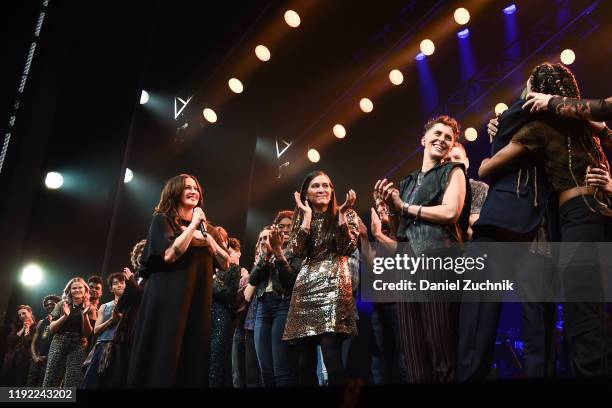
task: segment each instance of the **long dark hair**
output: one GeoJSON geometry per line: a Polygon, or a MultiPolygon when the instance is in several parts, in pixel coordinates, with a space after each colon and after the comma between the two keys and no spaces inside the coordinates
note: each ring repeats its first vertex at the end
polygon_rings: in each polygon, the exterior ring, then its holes
{"type": "Polygon", "coordinates": [[[168,180],[162,190],[159,202],[155,208],[154,214],[163,214],[167,216],[178,226],[180,217],[178,211],[181,201],[182,194],[185,187],[185,181],[188,177],[194,180],[199,191],[199,200],[196,206],[201,207],[203,203],[203,191],[199,182],[195,176],[187,174],[180,174],[168,180]]]}
{"type": "MultiPolygon", "coordinates": [[[[546,62],[535,67],[531,74],[530,79],[531,91],[536,92],[580,99],[580,91],[575,77],[571,71],[565,65],[558,63],[553,64],[546,62]]],[[[592,157],[591,161],[595,161],[594,165],[602,166],[609,171],[609,164],[597,138],[593,136],[592,132],[586,123],[582,121],[568,119],[563,121],[563,126],[570,130],[568,138],[575,139],[577,143],[582,143],[587,151],[592,157]]]]}
{"type": "MultiPolygon", "coordinates": [[[[328,207],[324,214],[324,221],[322,230],[323,238],[326,247],[332,250],[336,248],[335,237],[336,228],[334,222],[338,214],[338,205],[336,199],[334,187],[330,177],[322,171],[317,170],[308,174],[301,185],[300,196],[302,203],[307,199],[307,194],[308,188],[313,179],[322,175],[328,178],[331,188],[331,195],[328,207]]],[[[301,212],[296,205],[294,212],[293,224],[291,230],[291,238],[299,231],[303,218],[301,212]]],[[[313,244],[309,241],[307,247],[309,251],[313,244]]],[[[309,201],[310,208],[313,208],[313,204],[309,201]]]]}

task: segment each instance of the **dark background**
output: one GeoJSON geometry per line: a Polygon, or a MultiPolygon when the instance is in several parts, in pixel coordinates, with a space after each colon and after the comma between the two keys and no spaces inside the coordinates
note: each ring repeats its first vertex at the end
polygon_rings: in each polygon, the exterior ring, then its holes
{"type": "Polygon", "coordinates": [[[484,129],[496,102],[513,103],[533,66],[547,60],[557,62],[561,49],[572,48],[578,57],[572,68],[586,97],[611,96],[612,2],[580,0],[516,1],[515,30],[509,33],[509,18],[500,11],[511,1],[423,1],[387,0],[383,2],[327,1],[201,1],[65,2],[30,1],[0,3],[0,129],[12,133],[0,179],[1,196],[0,318],[8,323],[18,303],[32,304],[38,317],[42,317],[41,298],[48,293],[59,293],[71,276],[107,275],[128,265],[131,246],[146,236],[151,214],[165,180],[181,172],[194,173],[204,188],[205,210],[210,220],[243,241],[243,265],[251,267],[255,238],[262,226],[270,224],[276,211],[293,208],[293,194],[308,171],[321,168],[331,176],[340,201],[349,187],[358,191],[357,209],[368,224],[372,185],[382,176],[398,180],[419,165],[422,124],[430,117],[444,113],[458,116],[464,129],[471,126],[479,131],[478,141],[465,143],[471,161],[470,176],[474,176],[490,145],[484,129]],[[471,10],[469,42],[473,51],[472,69],[465,75],[465,59],[455,33],[461,29],[452,20],[453,9],[462,6],[471,10]],[[34,261],[44,268],[44,282],[32,289],[17,282],[23,265],[34,261]],[[16,93],[32,40],[38,42],[23,95],[16,93]],[[414,61],[420,40],[432,37],[437,51],[423,62],[414,61]],[[54,191],[44,188],[44,175],[53,169],[64,174],[64,188],[54,191]],[[290,7],[299,12],[302,24],[295,30],[284,24],[283,12],[290,7]],[[393,67],[402,70],[405,82],[397,88],[390,85],[386,76],[393,67]],[[258,43],[271,49],[272,59],[264,64],[252,52],[258,43]],[[228,89],[227,80],[233,76],[240,78],[246,90],[237,96],[228,89]],[[178,119],[174,117],[174,97],[192,98],[178,119]],[[202,120],[202,108],[212,107],[220,119],[213,125],[202,120]],[[375,102],[371,114],[360,113],[358,103],[365,95],[375,102]],[[336,122],[347,128],[347,138],[337,140],[330,131],[336,122]],[[277,138],[293,143],[279,159],[275,148],[277,138]],[[305,158],[308,148],[317,148],[322,160],[314,165],[305,158]],[[41,11],[46,14],[39,38],[33,32],[41,11]],[[123,177],[126,166],[134,171],[134,181],[124,185],[123,177]],[[149,104],[138,103],[142,88],[150,92],[149,104]],[[289,162],[279,177],[279,165],[289,162]]]}

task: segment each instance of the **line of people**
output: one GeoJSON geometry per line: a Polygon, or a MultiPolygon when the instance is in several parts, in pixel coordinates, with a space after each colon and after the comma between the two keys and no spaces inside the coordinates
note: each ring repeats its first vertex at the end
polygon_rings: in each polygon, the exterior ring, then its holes
{"type": "MultiPolygon", "coordinates": [[[[491,158],[482,161],[478,174],[489,179],[490,185],[467,178],[468,159],[465,149],[458,141],[460,126],[455,119],[442,115],[426,123],[421,142],[424,151],[420,167],[396,184],[383,178],[375,183],[370,231],[354,210],[357,194],[351,189],[339,205],[332,179],[322,171],[310,172],[294,195],[295,209],[282,211],[258,236],[255,261],[250,271],[240,265],[241,245],[222,228],[209,223],[202,209],[204,191],[195,177],[184,173],[170,179],[163,188],[146,240],[139,242],[132,251],[132,269],[110,275],[107,283],[115,299],[100,306],[102,280],[70,279],[61,298],[49,295],[42,303],[49,316],[36,324],[30,306],[19,306],[20,330],[14,330],[3,366],[14,378],[3,377],[3,385],[79,386],[83,388],[270,387],[318,385],[317,368],[322,360],[331,386],[347,382],[346,345],[357,333],[358,312],[356,306],[360,252],[367,263],[377,254],[369,238],[383,244],[407,243],[412,253],[439,256],[479,255],[477,242],[608,242],[612,236],[610,165],[598,141],[612,145],[612,133],[606,125],[591,121],[610,119],[612,100],[581,100],[576,79],[564,65],[545,63],[537,66],[529,77],[524,94],[512,107],[488,124],[492,145],[491,158]]],[[[475,294],[453,301],[398,302],[376,303],[372,315],[373,347],[371,372],[374,383],[475,381],[485,379],[490,372],[501,303],[485,302],[475,294]]],[[[566,302],[566,335],[573,373],[578,376],[611,374],[612,345],[603,303],[566,302]]],[[[554,374],[551,334],[554,324],[555,304],[523,303],[526,377],[546,377],[554,374]]],[[[530,266],[555,263],[564,276],[580,280],[582,264],[562,254],[559,260],[538,251],[526,258],[530,266]]]]}

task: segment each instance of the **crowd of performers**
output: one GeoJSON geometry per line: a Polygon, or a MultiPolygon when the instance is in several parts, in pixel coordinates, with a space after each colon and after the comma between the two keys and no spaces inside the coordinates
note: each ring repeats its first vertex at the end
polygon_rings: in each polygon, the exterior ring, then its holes
{"type": "MultiPolygon", "coordinates": [[[[132,268],[110,274],[107,279],[74,277],[67,283],[61,296],[49,295],[42,300],[47,316],[37,322],[29,305],[19,305],[3,362],[2,386],[77,387],[87,389],[126,388],[317,386],[324,365],[329,386],[347,383],[347,344],[358,334],[356,301],[360,263],[376,254],[370,238],[382,243],[407,242],[414,254],[454,254],[479,250],[467,242],[608,242],[612,235],[610,167],[600,142],[612,147],[612,132],[601,121],[612,118],[612,99],[582,100],[574,75],[564,65],[545,63],[534,68],[521,99],[487,125],[492,144],[492,155],[481,163],[478,176],[489,179],[490,185],[466,177],[469,160],[459,140],[460,126],[452,117],[440,116],[427,122],[421,140],[423,148],[422,165],[396,184],[384,179],[375,183],[369,231],[354,209],[357,195],[352,189],[340,201],[330,176],[319,170],[308,174],[294,195],[295,210],[282,210],[258,235],[254,262],[241,262],[241,243],[221,227],[210,224],[202,209],[203,191],[195,175],[180,174],[170,179],[162,190],[146,239],[136,244],[131,253],[132,268]],[[100,305],[104,283],[114,299],[100,305]]],[[[490,374],[501,303],[472,301],[468,302],[403,302],[375,303],[371,318],[373,337],[371,376],[373,383],[481,381],[490,374]]],[[[604,302],[568,302],[564,304],[567,352],[573,376],[582,377],[612,374],[612,335],[604,302]]],[[[524,377],[554,377],[554,345],[555,303],[522,303],[525,348],[524,377]]],[[[554,259],[536,250],[528,260],[534,264],[554,262],[569,275],[580,279],[582,264],[576,266],[571,258],[554,259]]]]}

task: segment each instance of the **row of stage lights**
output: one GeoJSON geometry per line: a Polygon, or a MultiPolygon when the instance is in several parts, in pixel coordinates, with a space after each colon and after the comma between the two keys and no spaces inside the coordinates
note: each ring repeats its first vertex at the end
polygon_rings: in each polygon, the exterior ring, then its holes
{"type": "MultiPolygon", "coordinates": [[[[62,174],[56,171],[52,171],[47,173],[45,180],[46,187],[53,190],[60,189],[64,183],[64,179],[62,174]]],[[[297,28],[301,23],[301,19],[297,12],[288,9],[284,14],[285,23],[292,28],[297,28]]],[[[257,58],[263,62],[269,61],[271,57],[270,50],[264,45],[261,44],[256,46],[254,51],[257,58]]],[[[241,81],[235,77],[228,80],[228,86],[232,92],[239,94],[243,92],[244,87],[241,81]]],[[[205,119],[211,123],[215,123],[218,119],[216,112],[211,108],[205,108],[202,113],[205,119]]],[[[142,90],[139,102],[142,105],[148,104],[150,98],[149,94],[146,90],[142,90]]],[[[126,168],[124,179],[124,183],[129,183],[134,177],[132,170],[126,168]]]]}
{"type": "MultiPolygon", "coordinates": [[[[416,55],[416,60],[420,61],[434,54],[436,46],[431,39],[423,39],[419,46],[420,52],[416,55]]],[[[465,8],[458,8],[454,11],[453,18],[458,25],[463,26],[469,22],[471,17],[469,11],[465,8]]],[[[297,28],[301,23],[301,19],[298,13],[292,10],[287,10],[284,14],[285,21],[290,28],[297,28]]],[[[254,50],[255,55],[262,63],[271,60],[271,52],[264,44],[258,44],[254,50]]],[[[395,86],[401,85],[404,81],[404,76],[400,69],[392,69],[388,75],[390,83],[395,86]]],[[[243,92],[244,86],[238,78],[233,77],[228,80],[228,87],[234,93],[239,94],[243,92]]],[[[560,53],[560,61],[566,65],[572,64],[575,60],[575,53],[569,48],[560,53]]],[[[362,112],[371,113],[375,106],[371,99],[364,97],[359,100],[359,106],[362,112]]],[[[202,112],[204,119],[210,123],[215,123],[218,119],[217,113],[211,108],[207,107],[202,112]]],[[[341,139],[346,137],[347,133],[346,129],[341,123],[337,123],[332,127],[332,132],[335,137],[341,139]]],[[[464,132],[464,138],[471,143],[477,139],[478,133],[475,128],[469,127],[464,132]]],[[[309,160],[315,163],[320,160],[320,155],[316,149],[310,149],[307,154],[309,160]]],[[[497,103],[494,109],[496,116],[502,113],[509,107],[504,103],[497,103]]],[[[511,15],[517,11],[517,7],[514,3],[502,9],[504,14],[511,15]]],[[[456,34],[461,40],[469,37],[469,28],[464,28],[456,34]]],[[[141,95],[140,104],[146,104],[149,99],[148,93],[143,90],[141,95]]]]}

